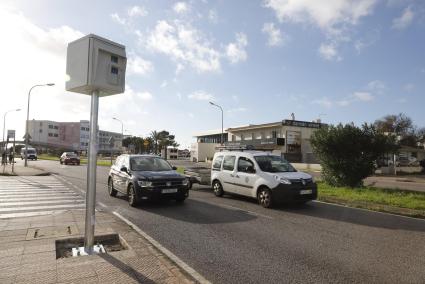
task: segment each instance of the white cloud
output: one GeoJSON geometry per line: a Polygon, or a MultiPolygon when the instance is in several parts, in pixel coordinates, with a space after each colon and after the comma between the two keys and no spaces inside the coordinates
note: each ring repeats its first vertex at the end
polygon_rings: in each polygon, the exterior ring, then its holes
{"type": "Polygon", "coordinates": [[[193,117],[194,119],[194,114],[192,113],[188,113],[188,117],[192,119],[193,117]]]}
{"type": "Polygon", "coordinates": [[[136,93],[137,97],[142,100],[147,101],[151,100],[153,99],[153,95],[149,92],[146,91],[142,92],[136,93]]]}
{"type": "Polygon", "coordinates": [[[197,100],[207,101],[211,101],[215,100],[215,97],[211,94],[208,93],[204,91],[197,91],[188,95],[189,100],[190,99],[197,100]]]}
{"type": "Polygon", "coordinates": [[[328,44],[322,43],[320,46],[318,51],[321,57],[327,60],[334,61],[341,61],[342,59],[338,52],[337,47],[335,43],[326,43],[328,44]]]}
{"type": "Polygon", "coordinates": [[[209,10],[208,14],[208,18],[210,22],[215,24],[218,23],[218,15],[216,11],[214,10],[209,10]]]}
{"type": "Polygon", "coordinates": [[[354,99],[361,101],[366,101],[364,102],[370,101],[374,99],[374,96],[368,92],[355,92],[353,95],[354,99]]]}
{"type": "Polygon", "coordinates": [[[185,13],[189,11],[189,7],[187,3],[185,2],[178,2],[174,4],[173,9],[176,13],[180,14],[185,13]]]}
{"type": "Polygon", "coordinates": [[[69,26],[60,26],[49,28],[40,28],[19,12],[2,7],[0,11],[0,33],[10,44],[0,44],[0,53],[3,54],[2,63],[5,67],[0,69],[0,77],[3,83],[0,95],[0,113],[15,108],[20,108],[24,111],[9,114],[10,117],[7,122],[7,128],[17,130],[17,137],[21,138],[24,133],[24,123],[26,116],[26,105],[28,89],[36,83],[56,83],[54,87],[40,87],[33,89],[31,94],[30,119],[56,119],[64,121],[74,121],[77,114],[83,120],[88,113],[90,103],[89,96],[64,92],[66,61],[66,51],[68,43],[83,36],[81,32],[69,26]]]}
{"type": "Polygon", "coordinates": [[[327,32],[334,32],[345,25],[355,25],[360,18],[371,14],[374,6],[379,0],[340,0],[328,1],[306,0],[264,0],[264,6],[273,9],[277,17],[280,22],[311,23],[317,26],[321,29],[327,32]]]}
{"type": "Polygon", "coordinates": [[[375,80],[370,82],[367,84],[367,89],[373,92],[378,94],[382,94],[386,89],[386,87],[385,83],[379,80],[375,80]]]}
{"type": "Polygon", "coordinates": [[[313,104],[317,104],[324,107],[329,108],[331,108],[332,107],[334,103],[329,99],[326,97],[322,97],[324,98],[317,99],[312,101],[313,104]]]}
{"type": "Polygon", "coordinates": [[[168,83],[166,80],[163,80],[160,86],[162,88],[163,88],[167,87],[168,83]]]}
{"type": "Polygon", "coordinates": [[[116,13],[114,13],[110,15],[113,21],[114,21],[119,24],[123,25],[127,25],[128,22],[127,19],[121,17],[116,13]]]}
{"type": "Polygon", "coordinates": [[[403,89],[407,92],[411,92],[415,89],[415,85],[411,83],[407,83],[409,84],[404,85],[403,89]]]}
{"type": "Polygon", "coordinates": [[[128,14],[130,17],[134,17],[138,16],[143,17],[147,15],[149,15],[148,14],[147,10],[143,7],[141,6],[134,6],[128,9],[128,14]]]}
{"type": "Polygon", "coordinates": [[[128,64],[127,68],[128,72],[129,75],[133,74],[140,75],[144,75],[150,73],[154,68],[152,62],[149,61],[144,59],[139,56],[130,54],[129,58],[128,59],[128,64]]]}
{"type": "Polygon", "coordinates": [[[234,108],[227,110],[228,113],[243,112],[247,111],[248,109],[244,107],[236,107],[238,108],[234,108]]]}
{"type": "Polygon", "coordinates": [[[374,96],[368,92],[354,92],[354,93],[341,99],[329,99],[328,97],[324,97],[312,101],[313,104],[317,104],[323,107],[327,108],[331,108],[335,106],[345,107],[350,105],[355,102],[368,102],[373,100],[374,96]]]}
{"type": "Polygon", "coordinates": [[[236,42],[228,44],[226,48],[226,54],[229,61],[234,64],[247,59],[247,53],[245,49],[248,43],[247,36],[243,33],[237,33],[236,36],[236,42]]]}
{"type": "Polygon", "coordinates": [[[154,30],[150,32],[147,38],[147,46],[150,50],[167,55],[179,64],[183,65],[188,64],[199,72],[216,71],[220,71],[220,53],[212,47],[210,42],[204,37],[202,33],[188,24],[184,24],[178,21],[172,23],[162,20],[157,22],[154,30]]]}
{"type": "Polygon", "coordinates": [[[412,22],[414,18],[414,13],[412,10],[410,6],[406,8],[405,8],[403,12],[400,17],[394,19],[393,22],[392,28],[395,29],[401,30],[404,29],[409,26],[412,22]]]}
{"type": "Polygon", "coordinates": [[[262,32],[268,35],[268,39],[267,44],[270,46],[277,46],[282,45],[283,41],[280,29],[275,27],[274,23],[264,23],[262,30],[262,32]]]}

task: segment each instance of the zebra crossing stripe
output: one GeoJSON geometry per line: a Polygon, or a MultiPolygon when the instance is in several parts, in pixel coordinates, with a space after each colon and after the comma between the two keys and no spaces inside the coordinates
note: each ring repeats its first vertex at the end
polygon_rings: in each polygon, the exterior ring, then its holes
{"type": "Polygon", "coordinates": [[[32,206],[28,207],[10,208],[0,208],[0,212],[17,211],[35,210],[44,209],[53,209],[72,208],[85,207],[85,204],[78,204],[72,205],[74,204],[71,204],[67,205],[61,205],[43,206],[32,206]]]}
{"type": "Polygon", "coordinates": [[[85,200],[79,199],[70,200],[68,199],[64,199],[60,200],[56,200],[38,201],[29,201],[11,202],[5,202],[1,204],[3,207],[12,206],[32,205],[47,204],[67,203],[75,203],[82,202],[85,200]]]}

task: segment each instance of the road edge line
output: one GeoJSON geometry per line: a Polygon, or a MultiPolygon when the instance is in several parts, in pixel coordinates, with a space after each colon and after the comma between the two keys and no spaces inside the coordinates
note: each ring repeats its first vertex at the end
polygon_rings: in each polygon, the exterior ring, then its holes
{"type": "Polygon", "coordinates": [[[182,260],[175,255],[170,251],[161,245],[161,244],[151,237],[137,226],[126,218],[114,210],[112,213],[134,229],[138,233],[146,239],[157,249],[164,254],[174,262],[182,269],[198,282],[204,284],[211,284],[211,282],[206,279],[200,274],[182,260]]]}
{"type": "Polygon", "coordinates": [[[362,208],[354,207],[346,205],[335,203],[327,202],[319,200],[312,200],[311,202],[319,203],[341,207],[352,209],[376,213],[393,216],[410,219],[416,220],[425,221],[425,219],[402,215],[392,213],[388,212],[384,212],[362,208]]]}

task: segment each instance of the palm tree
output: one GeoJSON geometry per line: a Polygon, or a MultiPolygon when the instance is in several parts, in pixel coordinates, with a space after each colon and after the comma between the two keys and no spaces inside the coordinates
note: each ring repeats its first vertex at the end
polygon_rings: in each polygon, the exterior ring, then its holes
{"type": "Polygon", "coordinates": [[[161,139],[162,137],[162,133],[160,132],[158,132],[155,130],[150,133],[150,137],[154,143],[154,153],[157,154],[158,148],[158,143],[161,139]]]}

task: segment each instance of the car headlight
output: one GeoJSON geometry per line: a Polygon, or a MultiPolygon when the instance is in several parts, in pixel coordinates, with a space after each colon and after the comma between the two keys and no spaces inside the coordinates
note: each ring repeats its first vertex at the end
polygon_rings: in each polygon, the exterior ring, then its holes
{"type": "Polygon", "coordinates": [[[274,176],[277,181],[283,184],[291,184],[291,181],[289,179],[277,176],[276,174],[275,176],[274,176]]]}
{"type": "Polygon", "coordinates": [[[139,186],[144,187],[150,187],[152,186],[152,182],[151,181],[143,180],[139,180],[138,182],[139,186]]]}
{"type": "Polygon", "coordinates": [[[185,178],[182,182],[183,187],[184,186],[187,186],[189,183],[189,179],[185,178]]]}

